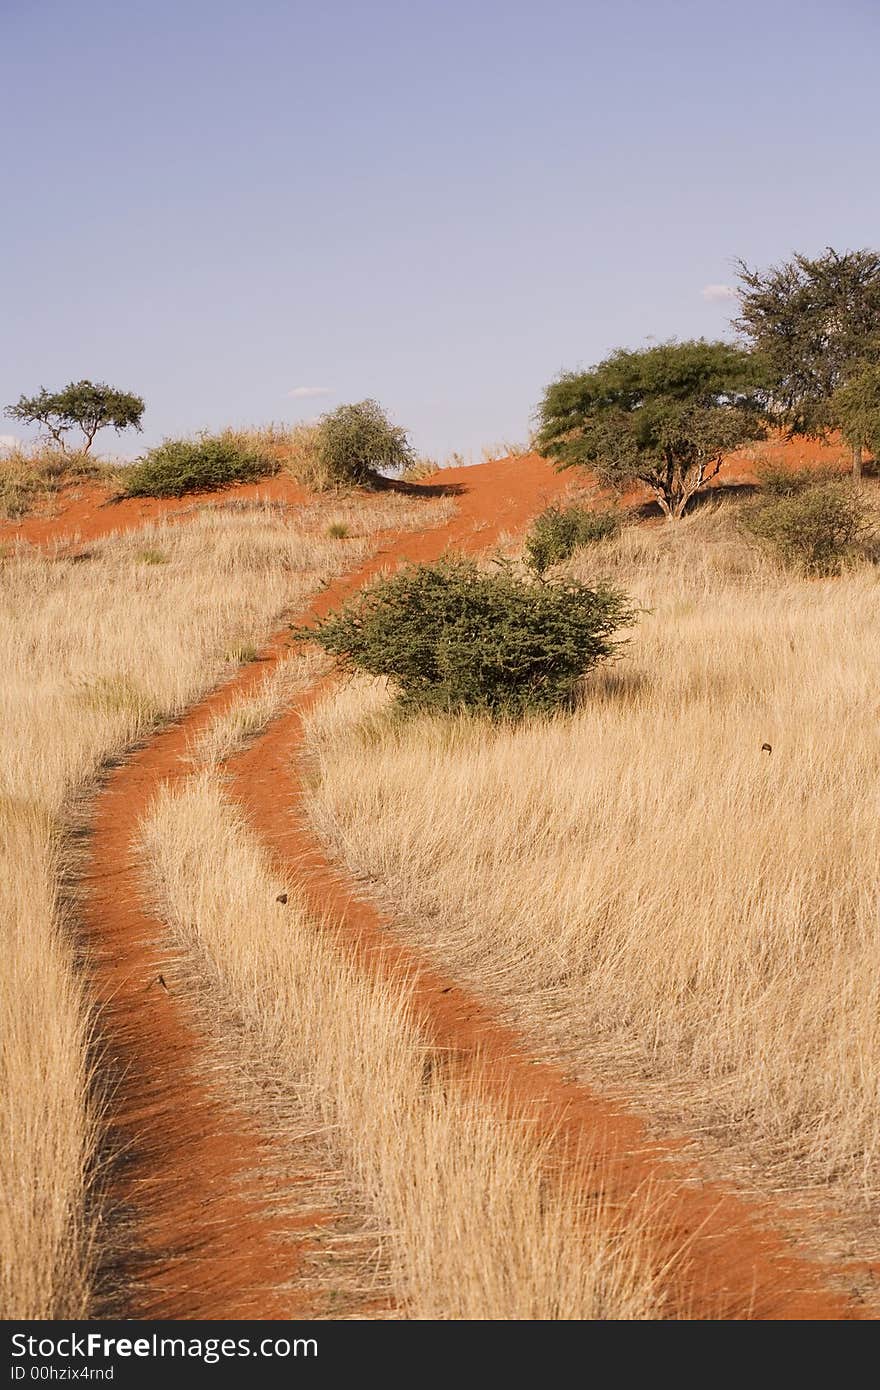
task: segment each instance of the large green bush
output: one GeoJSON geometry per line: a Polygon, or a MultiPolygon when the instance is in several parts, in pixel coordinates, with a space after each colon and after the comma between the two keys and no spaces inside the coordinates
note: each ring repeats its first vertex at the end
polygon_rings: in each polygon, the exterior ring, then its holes
{"type": "Polygon", "coordinates": [[[557,504],[550,506],[535,519],[525,544],[526,563],[538,574],[543,575],[551,567],[568,559],[580,548],[616,536],[620,530],[621,520],[619,514],[611,511],[592,511],[583,506],[572,504],[565,506],[557,504]]]}
{"type": "Polygon", "coordinates": [[[236,483],[252,482],[278,471],[277,462],[229,435],[209,436],[205,435],[193,440],[169,440],[148,452],[141,461],[127,469],[123,476],[123,492],[129,496],[171,497],[193,492],[218,490],[236,483]]]}
{"type": "Polygon", "coordinates": [[[861,542],[867,539],[871,529],[868,508],[858,490],[847,482],[826,482],[763,501],[745,511],[742,524],[749,533],[774,548],[785,562],[800,567],[806,574],[829,575],[839,573],[843,561],[856,552],[861,542]]]}
{"type": "Polygon", "coordinates": [[[379,474],[403,472],[415,463],[415,455],[402,428],[392,425],[379,405],[372,399],[353,404],[345,404],[321,417],[317,429],[317,447],[321,468],[332,486],[367,485],[379,474]]]}
{"type": "Polygon", "coordinates": [[[390,678],[397,688],[400,704],[411,710],[476,711],[499,717],[518,717],[527,713],[552,711],[571,701],[580,677],[615,651],[614,631],[634,620],[635,613],[625,595],[609,587],[592,588],[571,580],[546,581],[525,577],[506,564],[486,573],[467,558],[446,558],[434,564],[412,565],[365,588],[341,609],[312,628],[295,629],[298,638],[314,640],[350,668],[390,678]]]}

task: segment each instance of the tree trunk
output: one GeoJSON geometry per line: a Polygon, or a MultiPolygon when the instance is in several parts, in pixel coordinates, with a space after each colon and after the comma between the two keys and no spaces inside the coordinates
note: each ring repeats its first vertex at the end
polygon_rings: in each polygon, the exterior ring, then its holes
{"type": "Polygon", "coordinates": [[[862,448],[861,444],[855,444],[852,448],[852,479],[855,486],[860,488],[862,476],[862,448]]]}

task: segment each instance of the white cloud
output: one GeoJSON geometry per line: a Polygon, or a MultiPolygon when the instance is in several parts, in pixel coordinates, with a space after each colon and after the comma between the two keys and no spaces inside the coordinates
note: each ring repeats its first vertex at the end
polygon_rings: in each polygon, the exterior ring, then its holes
{"type": "Polygon", "coordinates": [[[710,302],[718,302],[734,300],[737,298],[737,292],[735,288],[725,284],[716,284],[714,283],[705,285],[701,292],[704,299],[710,302]]]}
{"type": "Polygon", "coordinates": [[[21,442],[19,438],[13,435],[4,434],[0,436],[0,450],[11,450],[17,447],[21,442]]]}
{"type": "Polygon", "coordinates": [[[295,387],[287,393],[288,397],[292,399],[309,399],[328,395],[332,394],[332,389],[324,386],[314,386],[303,385],[295,387]]]}

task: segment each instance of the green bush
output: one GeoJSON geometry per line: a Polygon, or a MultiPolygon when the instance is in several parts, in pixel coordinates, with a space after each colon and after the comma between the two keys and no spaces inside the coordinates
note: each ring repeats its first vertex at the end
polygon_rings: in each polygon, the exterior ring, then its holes
{"type": "Polygon", "coordinates": [[[786,563],[798,566],[807,574],[830,575],[839,573],[843,561],[853,554],[870,533],[869,513],[862,496],[846,482],[828,482],[764,501],[746,510],[742,523],[750,534],[773,547],[786,563]]]}
{"type": "Polygon", "coordinates": [[[578,581],[528,579],[507,564],[485,573],[469,558],[446,558],[436,563],[410,566],[375,582],[313,628],[294,628],[299,640],[314,640],[349,668],[390,678],[397,687],[400,704],[407,709],[449,712],[463,709],[513,719],[532,712],[549,712],[570,703],[580,677],[618,648],[612,637],[616,629],[633,621],[636,616],[625,595],[609,587],[590,588],[578,581]]]}
{"type": "Polygon", "coordinates": [[[359,403],[343,405],[321,417],[318,426],[317,445],[321,468],[331,484],[336,486],[367,485],[380,473],[403,473],[415,463],[415,455],[402,428],[392,425],[376,401],[366,400],[359,403]]]}
{"type": "Polygon", "coordinates": [[[278,471],[278,462],[228,436],[203,436],[193,440],[167,440],[147,453],[143,459],[125,471],[123,478],[123,491],[126,496],[176,497],[192,492],[216,490],[238,483],[255,481],[278,471]]]}
{"type": "Polygon", "coordinates": [[[542,575],[551,567],[568,559],[580,548],[616,536],[622,523],[619,514],[609,511],[592,511],[580,505],[561,506],[557,504],[549,507],[535,519],[525,544],[526,562],[537,574],[542,575]]]}

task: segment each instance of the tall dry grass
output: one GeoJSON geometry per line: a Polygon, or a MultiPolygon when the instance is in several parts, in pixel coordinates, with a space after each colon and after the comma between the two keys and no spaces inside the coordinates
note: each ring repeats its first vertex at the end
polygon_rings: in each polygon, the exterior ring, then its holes
{"type": "Polygon", "coordinates": [[[34,444],[0,450],[0,519],[16,520],[39,508],[46,508],[66,484],[79,481],[115,482],[119,472],[115,465],[76,451],[64,450],[55,445],[34,444]]]}
{"type": "Polygon", "coordinates": [[[246,448],[255,450],[272,461],[279,469],[310,490],[316,492],[339,491],[338,481],[329,472],[321,456],[319,426],[315,423],[271,424],[267,426],[225,430],[223,436],[246,448]]]}
{"type": "Polygon", "coordinates": [[[547,1171],[546,1154],[525,1123],[502,1118],[496,1106],[457,1079],[430,1050],[409,1011],[406,980],[395,987],[374,981],[331,934],[308,920],[292,885],[273,874],[238,812],[224,800],[217,776],[205,772],[175,791],[163,788],[144,826],[143,844],[159,909],[175,928],[184,948],[205,958],[225,1007],[234,1009],[274,1081],[274,1097],[304,1093],[337,1158],[353,1175],[384,1236],[392,1286],[401,1294],[403,1316],[422,1319],[556,1319],[657,1317],[662,1305],[650,1276],[638,1221],[629,1229],[620,1213],[585,1206],[555,1185],[547,1171]],[[283,910],[275,900],[281,889],[289,895],[283,910]]]}
{"type": "Polygon", "coordinates": [[[745,545],[725,508],[708,506],[675,528],[627,528],[618,541],[583,552],[571,568],[583,578],[603,574],[621,582],[647,609],[621,661],[592,673],[575,715],[503,728],[470,719],[399,721],[382,686],[361,682],[342,687],[308,719],[313,776],[309,812],[324,837],[397,915],[399,930],[444,967],[490,997],[548,1053],[585,1076],[629,1077],[644,1102],[706,1134],[729,1170],[772,1188],[823,1188],[845,1203],[875,1202],[880,1184],[880,893],[876,868],[880,851],[880,571],[868,565],[827,582],[794,578],[745,545]]]}
{"type": "Polygon", "coordinates": [[[295,514],[268,507],[206,509],[186,525],[154,525],[128,537],[98,543],[80,560],[50,557],[25,549],[0,562],[0,812],[0,899],[4,968],[0,978],[0,1090],[4,1096],[0,1140],[0,1306],[6,1318],[80,1316],[88,1309],[91,1234],[86,1218],[88,1187],[95,1160],[96,1113],[86,1055],[93,1027],[81,982],[73,931],[58,898],[69,847],[63,833],[71,804],[105,760],[145,734],[159,721],[176,713],[233,670],[236,659],[262,641],[283,612],[297,608],[321,583],[374,548],[376,532],[390,525],[424,525],[447,514],[449,502],[418,504],[399,498],[384,498],[350,516],[354,535],[343,543],[326,538],[326,525],[339,508],[308,507],[295,514]]]}
{"type": "Polygon", "coordinates": [[[96,1115],[90,1098],[87,1054],[90,1032],[88,1004],[74,968],[73,950],[55,892],[61,868],[58,829],[53,817],[37,798],[14,796],[0,790],[0,919],[2,923],[3,967],[0,988],[0,1175],[0,1317],[85,1317],[89,1294],[90,1232],[85,1199],[86,1172],[94,1151],[96,1115]]]}

